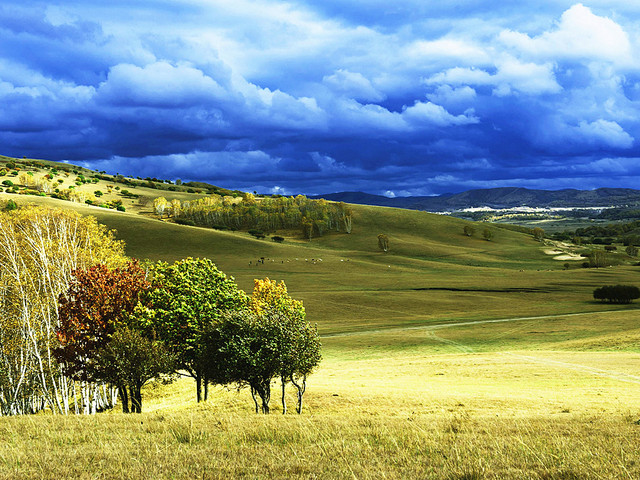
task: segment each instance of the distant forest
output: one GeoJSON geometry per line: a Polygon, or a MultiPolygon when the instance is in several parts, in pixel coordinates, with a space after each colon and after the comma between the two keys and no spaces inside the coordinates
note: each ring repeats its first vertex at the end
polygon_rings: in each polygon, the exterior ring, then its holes
{"type": "Polygon", "coordinates": [[[175,200],[168,202],[161,196],[154,203],[156,212],[161,216],[166,212],[173,217],[176,223],[220,229],[241,230],[252,230],[266,233],[275,232],[282,229],[299,229],[306,238],[320,236],[329,231],[351,233],[352,225],[352,212],[349,206],[342,202],[335,203],[324,200],[313,200],[301,195],[294,197],[275,196],[256,199],[252,194],[246,193],[239,199],[214,195],[200,199],[182,202],[175,200]]]}

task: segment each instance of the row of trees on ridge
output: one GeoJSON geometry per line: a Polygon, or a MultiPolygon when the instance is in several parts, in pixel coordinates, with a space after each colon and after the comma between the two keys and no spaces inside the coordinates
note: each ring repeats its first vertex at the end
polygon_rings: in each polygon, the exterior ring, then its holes
{"type": "Polygon", "coordinates": [[[307,239],[321,235],[331,230],[352,233],[352,212],[349,206],[342,202],[328,202],[322,199],[314,200],[301,195],[294,197],[273,197],[256,199],[251,193],[246,193],[240,198],[223,197],[218,195],[212,195],[197,200],[180,202],[177,198],[168,202],[163,196],[154,200],[154,211],[161,217],[169,214],[176,222],[212,228],[237,229],[256,229],[269,232],[285,229],[299,229],[307,239]]]}

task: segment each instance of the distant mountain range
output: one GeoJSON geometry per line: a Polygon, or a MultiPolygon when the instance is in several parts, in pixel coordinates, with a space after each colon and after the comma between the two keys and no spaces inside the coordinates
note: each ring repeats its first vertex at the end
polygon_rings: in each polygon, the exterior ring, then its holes
{"type": "Polygon", "coordinates": [[[309,198],[323,198],[334,201],[342,201],[348,203],[395,207],[400,208],[438,212],[450,211],[476,207],[511,208],[524,206],[533,207],[590,207],[613,206],[635,206],[640,205],[640,190],[621,188],[601,188],[593,190],[578,190],[574,189],[556,190],[539,190],[516,187],[501,187],[503,188],[477,189],[454,194],[446,194],[435,196],[398,197],[392,198],[360,192],[343,192],[314,196],[309,198]]]}

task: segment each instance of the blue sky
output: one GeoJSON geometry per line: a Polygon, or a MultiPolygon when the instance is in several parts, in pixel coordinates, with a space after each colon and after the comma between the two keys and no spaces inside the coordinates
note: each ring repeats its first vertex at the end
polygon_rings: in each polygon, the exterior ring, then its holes
{"type": "Polygon", "coordinates": [[[640,3],[627,0],[597,0],[581,3],[557,0],[531,2],[474,0],[443,1],[333,0],[315,1],[233,0],[21,2],[6,0],[0,5],[0,154],[69,161],[112,173],[210,182],[220,186],[271,193],[327,193],[352,189],[387,195],[425,195],[501,186],[555,189],[640,186],[640,3]]]}

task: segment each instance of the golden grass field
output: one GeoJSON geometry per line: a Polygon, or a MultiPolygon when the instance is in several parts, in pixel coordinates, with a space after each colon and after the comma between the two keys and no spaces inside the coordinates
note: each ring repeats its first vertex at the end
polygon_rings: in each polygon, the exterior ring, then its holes
{"type": "MultiPolygon", "coordinates": [[[[287,238],[283,245],[253,238],[242,232],[219,232],[201,228],[180,226],[150,218],[149,212],[119,212],[29,196],[29,201],[58,205],[96,216],[126,241],[129,256],[170,261],[187,256],[208,256],[250,292],[254,278],[285,280],[291,295],[304,301],[309,319],[318,324],[323,344],[323,362],[309,381],[303,414],[280,415],[279,385],[274,384],[271,416],[256,415],[248,392],[212,386],[209,401],[197,405],[190,379],[146,388],[142,415],[124,415],[115,411],[93,416],[0,418],[0,478],[87,479],[117,478],[180,479],[184,478],[417,479],[597,479],[640,478],[640,309],[635,305],[608,305],[592,301],[593,288],[612,283],[638,284],[639,267],[621,254],[618,266],[603,269],[563,268],[563,264],[544,252],[550,248],[523,234],[495,228],[493,241],[462,235],[463,220],[412,211],[355,205],[353,234],[333,234],[306,242],[294,232],[277,232],[287,238]],[[387,255],[376,250],[378,233],[389,235],[391,250],[387,255]],[[254,261],[265,256],[264,266],[254,261]]],[[[20,204],[27,198],[13,195],[20,204]]]]}

